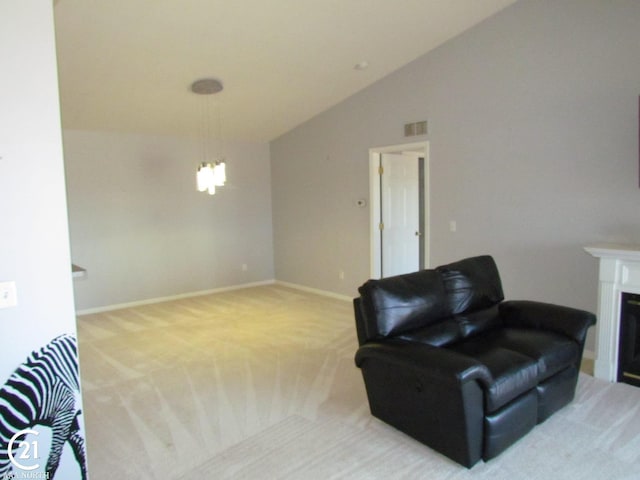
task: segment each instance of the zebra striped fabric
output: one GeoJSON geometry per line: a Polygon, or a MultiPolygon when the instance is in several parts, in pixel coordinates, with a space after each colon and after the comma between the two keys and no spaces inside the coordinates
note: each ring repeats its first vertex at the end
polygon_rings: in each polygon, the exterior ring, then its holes
{"type": "Polygon", "coordinates": [[[59,464],[64,444],[69,443],[79,464],[82,478],[87,479],[84,439],[77,419],[81,412],[78,406],[79,393],[77,343],[74,336],[66,334],[57,337],[41,349],[33,352],[22,365],[17,368],[0,390],[0,480],[14,478],[16,469],[11,460],[9,448],[12,438],[15,443],[22,440],[25,436],[14,438],[17,433],[31,428],[37,424],[52,428],[52,441],[46,465],[47,478],[53,479],[59,464]]]}

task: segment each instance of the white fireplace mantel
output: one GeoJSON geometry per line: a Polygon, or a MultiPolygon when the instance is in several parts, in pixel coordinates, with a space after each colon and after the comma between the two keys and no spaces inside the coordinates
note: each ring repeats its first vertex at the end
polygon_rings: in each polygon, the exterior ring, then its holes
{"type": "Polygon", "coordinates": [[[598,318],[596,326],[596,356],[594,370],[594,376],[612,382],[617,381],[617,375],[621,295],[624,292],[640,294],[640,245],[599,244],[585,247],[586,251],[600,260],[599,273],[598,302],[598,318]]]}

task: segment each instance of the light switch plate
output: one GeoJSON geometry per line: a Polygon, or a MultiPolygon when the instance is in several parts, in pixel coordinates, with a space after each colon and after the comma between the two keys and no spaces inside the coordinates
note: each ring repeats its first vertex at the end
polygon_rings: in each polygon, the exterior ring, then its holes
{"type": "Polygon", "coordinates": [[[0,308],[6,308],[13,307],[17,306],[17,295],[15,282],[11,281],[6,282],[0,282],[0,308]]]}

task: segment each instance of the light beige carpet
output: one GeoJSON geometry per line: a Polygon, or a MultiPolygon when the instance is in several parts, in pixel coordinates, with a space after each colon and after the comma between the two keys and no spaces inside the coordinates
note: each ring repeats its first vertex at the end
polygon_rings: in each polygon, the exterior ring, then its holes
{"type": "Polygon", "coordinates": [[[370,416],[360,373],[352,361],[357,346],[351,303],[277,286],[266,286],[81,317],[78,323],[90,476],[94,479],[352,479],[598,479],[627,480],[640,478],[640,389],[621,384],[608,384],[581,373],[576,400],[493,461],[465,469],[370,416]]]}

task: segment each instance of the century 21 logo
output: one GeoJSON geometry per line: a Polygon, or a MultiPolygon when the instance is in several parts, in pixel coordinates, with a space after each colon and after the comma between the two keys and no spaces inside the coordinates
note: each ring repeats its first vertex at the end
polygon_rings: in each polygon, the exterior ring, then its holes
{"type": "Polygon", "coordinates": [[[22,470],[30,471],[38,468],[40,464],[28,465],[23,465],[20,460],[39,459],[38,450],[38,441],[36,440],[29,442],[23,440],[18,443],[18,448],[23,449],[16,459],[13,451],[15,443],[18,437],[29,434],[35,435],[36,436],[40,434],[36,431],[31,429],[26,429],[17,432],[9,441],[7,451],[11,463],[16,467],[22,470]]]}

